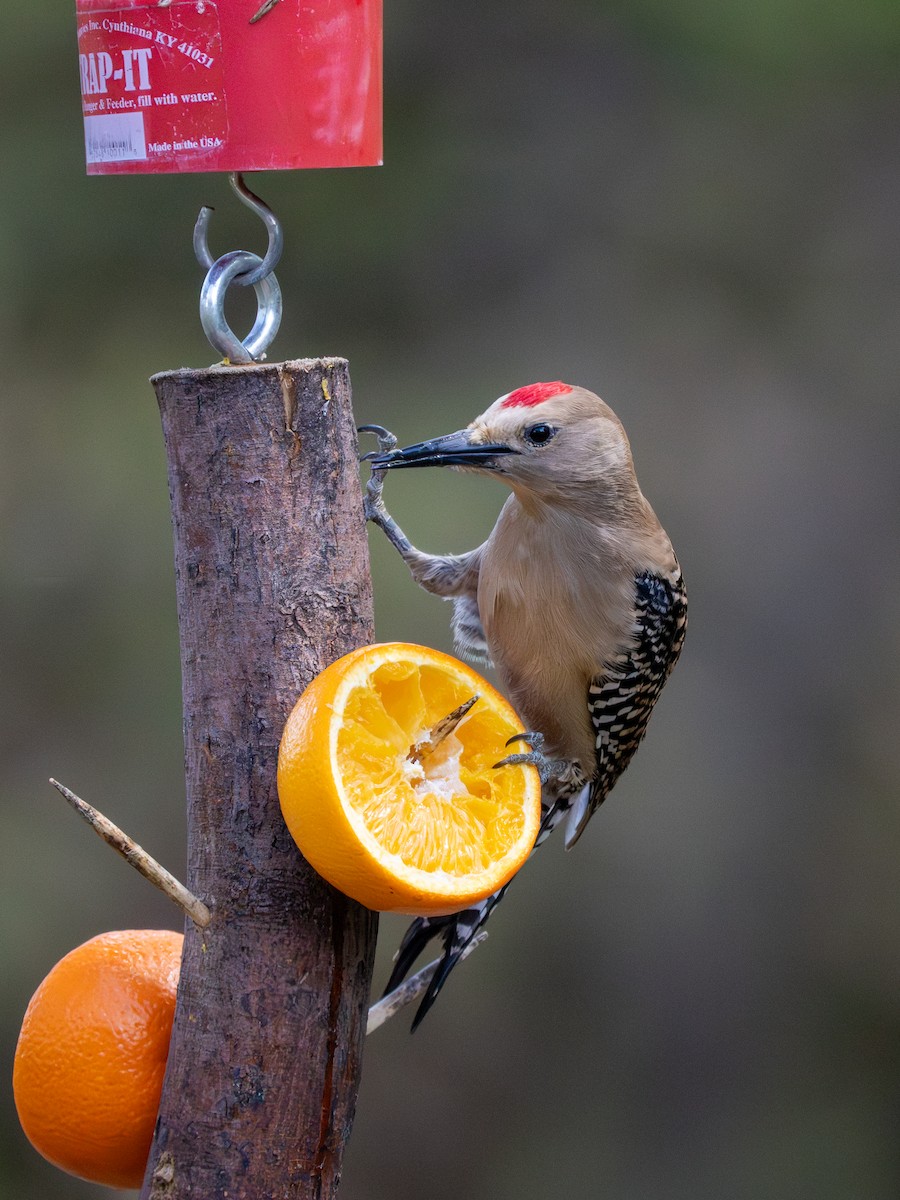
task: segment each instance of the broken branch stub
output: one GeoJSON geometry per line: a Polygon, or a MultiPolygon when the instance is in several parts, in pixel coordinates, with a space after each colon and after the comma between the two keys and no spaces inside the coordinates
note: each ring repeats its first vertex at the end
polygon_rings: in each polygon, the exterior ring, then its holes
{"type": "Polygon", "coordinates": [[[98,810],[78,796],[66,786],[51,777],[49,781],[96,833],[145,878],[176,903],[197,926],[204,928],[210,924],[211,914],[205,904],[193,894],[174,876],[118,826],[98,810]]]}

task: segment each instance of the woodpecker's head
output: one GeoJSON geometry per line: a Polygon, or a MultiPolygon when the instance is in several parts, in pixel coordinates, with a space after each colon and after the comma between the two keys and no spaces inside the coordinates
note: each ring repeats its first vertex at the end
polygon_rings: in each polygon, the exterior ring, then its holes
{"type": "Polygon", "coordinates": [[[636,487],[629,443],[620,421],[600,398],[586,389],[558,382],[531,384],[500,397],[464,430],[404,448],[365,456],[375,469],[429,466],[448,466],[490,474],[502,478],[518,495],[523,493],[550,500],[610,493],[621,495],[636,487]]]}

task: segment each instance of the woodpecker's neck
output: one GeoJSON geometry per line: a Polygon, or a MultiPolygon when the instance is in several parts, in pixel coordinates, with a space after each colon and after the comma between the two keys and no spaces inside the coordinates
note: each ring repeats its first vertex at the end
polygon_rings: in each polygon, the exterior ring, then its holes
{"type": "Polygon", "coordinates": [[[555,544],[572,545],[572,551],[580,556],[587,546],[593,549],[591,556],[602,551],[630,571],[643,570],[647,561],[656,561],[660,550],[669,541],[632,475],[629,486],[622,482],[595,482],[590,486],[576,486],[548,494],[539,494],[516,486],[503,511],[503,520],[517,524],[519,536],[537,536],[542,544],[549,537],[555,544]],[[528,523],[536,527],[533,531],[525,531],[528,523]]]}

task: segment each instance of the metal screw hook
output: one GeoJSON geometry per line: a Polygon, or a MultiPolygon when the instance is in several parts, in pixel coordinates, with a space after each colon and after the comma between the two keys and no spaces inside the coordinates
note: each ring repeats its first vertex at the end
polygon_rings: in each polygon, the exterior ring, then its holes
{"type": "Polygon", "coordinates": [[[214,260],[208,246],[207,233],[212,208],[201,208],[194,230],[193,243],[197,259],[208,271],[200,294],[200,318],[204,331],[213,347],[231,363],[247,364],[264,359],[266,350],[276,335],[282,317],[282,296],[274,271],[283,251],[283,232],[279,221],[270,208],[247,188],[240,172],[229,174],[229,182],[239,199],[262,219],[268,231],[269,245],[264,259],[249,251],[231,251],[214,260]],[[257,301],[257,316],[250,333],[242,340],[234,334],[227,322],[224,311],[225,295],[231,283],[254,287],[257,301]]]}
{"type": "MultiPolygon", "coordinates": [[[[282,227],[276,215],[265,203],[248,188],[241,172],[231,172],[229,176],[229,183],[240,201],[257,214],[267,228],[269,242],[267,251],[259,266],[235,276],[232,281],[242,286],[255,285],[272,272],[282,257],[284,241],[282,227]]],[[[200,211],[195,226],[193,238],[194,251],[199,263],[208,270],[214,266],[215,260],[208,246],[207,233],[213,209],[205,205],[200,211]]]]}

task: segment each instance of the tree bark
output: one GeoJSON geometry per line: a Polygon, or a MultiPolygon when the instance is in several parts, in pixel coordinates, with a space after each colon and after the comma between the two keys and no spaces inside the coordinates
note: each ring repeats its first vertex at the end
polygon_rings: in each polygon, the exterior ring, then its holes
{"type": "Polygon", "coordinates": [[[372,639],[372,602],[347,363],[339,358],[257,366],[183,370],[155,375],[169,465],[182,665],[188,822],[188,885],[212,910],[212,923],[202,932],[188,922],[173,1032],[160,1110],[142,1195],[143,1199],[325,1200],[336,1191],[357,1093],[378,917],[328,886],[303,859],[283,824],[276,792],[277,748],[286,715],[307,683],[334,658],[372,639]]]}

